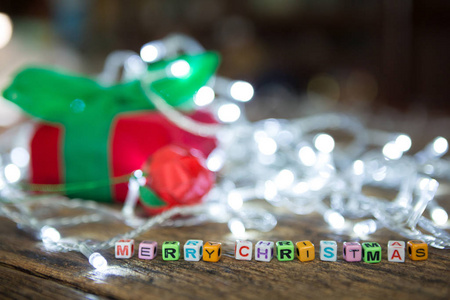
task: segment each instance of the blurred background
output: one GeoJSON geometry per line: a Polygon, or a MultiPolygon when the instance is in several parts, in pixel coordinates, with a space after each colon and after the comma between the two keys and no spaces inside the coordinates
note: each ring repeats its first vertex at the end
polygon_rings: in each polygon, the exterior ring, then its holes
{"type": "MultiPolygon", "coordinates": [[[[162,38],[173,32],[185,33],[195,38],[207,49],[219,51],[223,58],[219,73],[232,78],[246,80],[252,83],[260,100],[254,104],[264,107],[264,97],[275,96],[283,103],[307,101],[309,97],[322,98],[338,107],[359,107],[372,110],[391,109],[400,112],[430,112],[436,115],[447,114],[450,110],[448,98],[450,87],[450,0],[320,0],[125,0],[1,0],[0,7],[0,89],[5,88],[18,68],[28,64],[44,64],[93,75],[100,72],[107,54],[118,49],[128,49],[139,52],[141,46],[149,41],[162,38]]],[[[0,127],[14,122],[14,107],[2,100],[0,104],[0,127]]]]}

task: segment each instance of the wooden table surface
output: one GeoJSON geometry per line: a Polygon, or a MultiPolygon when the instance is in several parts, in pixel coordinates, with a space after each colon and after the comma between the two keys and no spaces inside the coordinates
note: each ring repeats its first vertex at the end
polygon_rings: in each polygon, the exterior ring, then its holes
{"type": "MultiPolygon", "coordinates": [[[[150,261],[138,259],[136,255],[130,259],[123,260],[115,259],[113,249],[102,252],[110,264],[106,271],[97,271],[92,268],[85,257],[78,253],[53,253],[46,251],[42,244],[33,239],[31,235],[18,229],[15,223],[0,217],[0,298],[30,299],[37,298],[99,299],[103,298],[124,299],[141,299],[153,297],[168,299],[258,299],[288,299],[301,298],[322,299],[341,298],[378,299],[384,297],[391,299],[450,299],[450,251],[430,248],[429,259],[425,261],[412,261],[407,258],[404,264],[387,262],[386,245],[389,239],[408,240],[386,230],[382,230],[371,236],[369,240],[379,242],[383,249],[382,261],[377,264],[344,262],[342,258],[342,242],[353,240],[349,237],[333,234],[318,215],[297,216],[285,213],[279,215],[279,223],[273,231],[266,233],[248,232],[248,239],[254,242],[261,240],[311,240],[316,246],[316,260],[302,263],[298,260],[283,262],[274,259],[269,263],[253,261],[238,261],[234,259],[234,238],[225,224],[211,223],[193,227],[173,228],[162,227],[152,229],[136,239],[136,243],[146,239],[156,240],[159,245],[166,240],[178,240],[182,244],[189,239],[198,239],[223,242],[223,257],[218,263],[162,260],[160,248],[157,258],[150,261]],[[338,262],[325,262],[318,259],[318,244],[323,239],[338,241],[338,262]]],[[[124,226],[99,224],[77,229],[80,235],[87,235],[91,232],[97,232],[95,238],[106,239],[129,230],[124,226]]]]}

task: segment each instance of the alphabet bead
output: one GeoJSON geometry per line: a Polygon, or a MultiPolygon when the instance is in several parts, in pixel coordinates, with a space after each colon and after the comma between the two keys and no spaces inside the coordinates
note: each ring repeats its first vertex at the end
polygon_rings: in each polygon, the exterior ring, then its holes
{"type": "Polygon", "coordinates": [[[251,260],[252,258],[253,247],[252,242],[248,241],[236,240],[235,245],[235,258],[238,260],[251,260]]]}
{"type": "Polygon", "coordinates": [[[336,261],[337,259],[337,245],[336,241],[329,241],[323,240],[321,241],[320,242],[320,259],[323,261],[336,261]]]}
{"type": "Polygon", "coordinates": [[[366,243],[362,243],[362,253],[363,261],[367,263],[379,263],[381,260],[381,256],[382,252],[381,247],[378,243],[374,242],[364,242],[366,243]]]}
{"type": "Polygon", "coordinates": [[[222,251],[221,243],[217,242],[207,242],[204,244],[203,251],[203,260],[206,261],[213,262],[217,262],[219,261],[221,257],[222,251]]]}
{"type": "Polygon", "coordinates": [[[141,259],[148,259],[150,260],[155,258],[157,254],[157,242],[155,241],[144,241],[139,244],[139,248],[138,257],[141,259]]]}
{"type": "Polygon", "coordinates": [[[360,243],[356,242],[344,242],[343,245],[343,259],[348,262],[357,262],[361,261],[362,253],[362,248],[360,243]]]}
{"type": "Polygon", "coordinates": [[[177,241],[165,241],[162,246],[162,256],[163,260],[168,261],[170,261],[179,260],[180,256],[180,243],[177,241]]]}
{"type": "Polygon", "coordinates": [[[389,241],[388,244],[388,249],[387,253],[388,257],[388,261],[393,262],[405,262],[405,242],[403,241],[389,241]]]}
{"type": "Polygon", "coordinates": [[[255,246],[255,260],[259,261],[270,262],[272,259],[274,255],[274,242],[270,241],[258,241],[258,242],[255,246]]]}
{"type": "Polygon", "coordinates": [[[278,241],[276,244],[277,257],[279,261],[290,261],[294,259],[294,246],[293,242],[289,240],[284,240],[286,241],[278,241]]]}
{"type": "Polygon", "coordinates": [[[428,257],[428,245],[424,242],[420,240],[412,240],[407,242],[407,249],[409,258],[416,261],[421,260],[426,260],[428,257]]]}
{"type": "Polygon", "coordinates": [[[126,258],[124,259],[131,258],[134,254],[134,240],[132,239],[124,239],[117,241],[115,244],[115,257],[118,258],[126,258]]]}
{"type": "Polygon", "coordinates": [[[203,252],[203,241],[201,240],[189,240],[185,243],[184,248],[184,260],[189,261],[198,261],[202,258],[203,252]]]}
{"type": "Polygon", "coordinates": [[[303,262],[315,260],[315,249],[314,244],[307,240],[304,241],[301,241],[296,243],[297,249],[296,253],[299,260],[303,262]]]}

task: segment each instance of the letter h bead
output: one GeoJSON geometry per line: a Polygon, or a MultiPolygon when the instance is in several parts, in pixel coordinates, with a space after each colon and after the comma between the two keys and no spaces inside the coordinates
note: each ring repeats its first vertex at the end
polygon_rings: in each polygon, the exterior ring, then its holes
{"type": "Polygon", "coordinates": [[[189,261],[200,261],[202,257],[203,253],[203,241],[201,240],[189,240],[185,243],[184,248],[184,260],[189,261]]]}
{"type": "Polygon", "coordinates": [[[134,253],[134,240],[132,239],[124,239],[117,241],[115,244],[115,257],[118,258],[122,258],[126,259],[132,257],[134,253]]]}
{"type": "Polygon", "coordinates": [[[255,246],[255,260],[257,261],[270,262],[272,259],[274,255],[274,242],[270,241],[258,241],[255,246]]]}
{"type": "Polygon", "coordinates": [[[235,245],[235,258],[238,260],[251,260],[252,258],[253,246],[251,241],[248,241],[236,240],[235,245]]]}

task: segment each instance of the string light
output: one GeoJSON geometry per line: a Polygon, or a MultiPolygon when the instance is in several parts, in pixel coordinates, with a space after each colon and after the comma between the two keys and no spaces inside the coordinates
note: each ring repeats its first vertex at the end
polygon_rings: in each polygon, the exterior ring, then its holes
{"type": "MultiPolygon", "coordinates": [[[[372,132],[354,118],[340,114],[320,115],[291,120],[270,119],[252,123],[245,119],[239,106],[228,101],[249,101],[254,95],[253,87],[247,82],[230,80],[217,76],[214,85],[201,87],[193,97],[197,106],[211,105],[217,93],[217,117],[225,126],[198,123],[173,109],[163,99],[148,88],[156,75],[143,75],[142,62],[151,63],[161,59],[170,58],[182,51],[196,54],[203,49],[197,42],[183,35],[174,35],[160,41],[148,43],[141,48],[140,57],[131,52],[120,52],[107,61],[107,65],[98,80],[110,84],[118,64],[128,65],[126,78],[140,78],[144,93],[160,112],[181,128],[198,135],[218,137],[219,145],[207,159],[207,168],[218,173],[220,180],[201,205],[173,208],[149,219],[142,219],[134,214],[140,186],[146,182],[142,170],[136,170],[130,180],[127,200],[121,213],[96,203],[45,197],[26,202],[16,201],[26,196],[16,184],[26,176],[26,168],[29,163],[29,152],[24,148],[16,147],[7,155],[0,156],[0,196],[10,202],[0,204],[0,214],[11,219],[24,228],[33,228],[47,246],[60,251],[78,251],[85,255],[93,267],[102,271],[109,264],[99,251],[111,248],[118,239],[133,238],[158,225],[171,226],[187,226],[209,221],[226,222],[234,236],[243,236],[250,228],[269,232],[278,224],[272,213],[247,206],[247,200],[259,197],[276,206],[284,207],[297,214],[319,213],[335,233],[363,236],[371,234],[384,227],[409,238],[426,240],[430,245],[439,248],[450,248],[450,236],[440,228],[448,222],[448,213],[432,201],[439,186],[438,181],[431,177],[416,178],[426,169],[429,176],[446,178],[450,176],[450,165],[442,157],[448,150],[448,141],[443,137],[437,137],[424,149],[413,156],[407,155],[412,143],[411,138],[404,134],[384,134],[391,137],[380,142],[366,138],[372,132]],[[105,221],[114,218],[135,228],[129,232],[105,241],[87,245],[86,241],[62,239],[58,227],[105,221]],[[85,215],[70,218],[38,219],[39,211],[30,207],[31,203],[42,205],[43,212],[58,205],[75,210],[86,209],[85,215]],[[398,189],[399,193],[394,201],[368,196],[362,192],[363,185],[398,189]],[[352,142],[343,149],[327,131],[339,129],[353,136],[352,142]],[[422,215],[428,207],[432,221],[422,215]],[[172,218],[180,215],[190,216],[180,219],[172,218]]],[[[169,65],[167,72],[175,78],[184,78],[193,71],[187,61],[180,58],[169,65]]]]}

